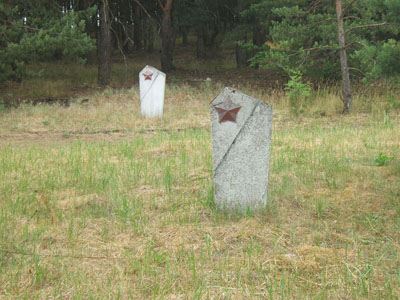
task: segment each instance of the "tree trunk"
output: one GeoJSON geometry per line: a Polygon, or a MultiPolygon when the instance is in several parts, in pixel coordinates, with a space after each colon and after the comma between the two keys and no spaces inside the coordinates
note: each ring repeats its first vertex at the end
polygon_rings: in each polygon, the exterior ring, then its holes
{"type": "MultiPolygon", "coordinates": [[[[255,23],[253,26],[253,44],[260,48],[263,46],[266,41],[267,30],[259,23],[255,23]]],[[[251,54],[251,56],[255,56],[257,54],[258,50],[253,50],[251,54]]],[[[259,68],[259,64],[257,63],[255,63],[253,67],[253,68],[257,69],[259,68]]]]}
{"type": "Polygon", "coordinates": [[[247,36],[243,36],[241,40],[237,40],[236,43],[235,50],[237,69],[247,67],[249,66],[249,64],[248,60],[250,59],[251,55],[248,50],[240,46],[240,43],[246,43],[248,40],[247,36]]]}
{"type": "Polygon", "coordinates": [[[243,68],[248,66],[248,56],[246,52],[241,46],[237,44],[235,47],[236,61],[237,67],[238,69],[243,68]]]}
{"type": "Polygon", "coordinates": [[[113,49],[119,49],[122,44],[123,38],[123,29],[121,25],[122,24],[117,23],[113,25],[112,28],[111,32],[114,33],[113,36],[112,41],[113,49]]]}
{"type": "Polygon", "coordinates": [[[171,12],[172,8],[173,0],[166,0],[166,4],[163,6],[160,0],[159,0],[159,4],[163,11],[163,15],[161,25],[161,38],[162,42],[161,57],[161,67],[162,71],[167,73],[175,69],[173,62],[173,54],[175,43],[175,35],[173,31],[172,23],[171,18],[171,12]]]}
{"type": "Polygon", "coordinates": [[[103,0],[99,2],[100,31],[97,44],[98,50],[98,84],[103,87],[107,86],[110,83],[111,79],[111,30],[110,32],[111,22],[109,12],[108,0],[103,0]]]}
{"type": "Polygon", "coordinates": [[[146,29],[145,44],[146,44],[145,48],[148,53],[153,53],[154,49],[154,31],[153,24],[150,18],[148,18],[145,23],[146,29]]]}
{"type": "Polygon", "coordinates": [[[344,104],[343,113],[345,114],[349,113],[350,109],[352,105],[352,98],[350,82],[349,71],[348,66],[347,55],[345,45],[344,15],[342,9],[342,0],[336,0],[336,9],[338,25],[338,39],[340,55],[340,60],[342,76],[342,90],[343,94],[342,96],[342,100],[344,104]]]}
{"type": "Polygon", "coordinates": [[[206,56],[205,42],[205,38],[204,33],[199,33],[197,34],[196,49],[196,55],[198,59],[205,59],[207,55],[206,56]]]}
{"type": "Polygon", "coordinates": [[[134,38],[133,36],[134,44],[134,48],[135,50],[139,50],[142,49],[142,30],[141,13],[141,9],[139,5],[137,5],[135,13],[134,26],[134,38]]]}
{"type": "Polygon", "coordinates": [[[125,53],[129,53],[129,33],[127,32],[128,28],[127,27],[123,27],[122,30],[122,40],[121,38],[122,44],[122,48],[125,53]]]}
{"type": "Polygon", "coordinates": [[[261,47],[266,41],[266,37],[267,33],[266,29],[260,24],[258,23],[253,26],[253,44],[254,44],[259,47],[261,47]]]}
{"type": "Polygon", "coordinates": [[[184,47],[188,46],[189,42],[188,44],[188,33],[186,28],[182,28],[181,30],[182,38],[182,44],[184,47]]]}
{"type": "Polygon", "coordinates": [[[215,24],[207,42],[208,42],[207,47],[211,56],[214,57],[216,56],[218,45],[217,39],[219,32],[219,28],[217,24],[215,24]]]}

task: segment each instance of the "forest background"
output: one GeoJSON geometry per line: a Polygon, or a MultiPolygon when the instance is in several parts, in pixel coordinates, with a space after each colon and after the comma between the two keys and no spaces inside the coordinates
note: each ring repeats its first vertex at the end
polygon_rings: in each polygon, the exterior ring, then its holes
{"type": "MultiPolygon", "coordinates": [[[[224,56],[224,50],[229,49],[235,53],[230,68],[249,68],[268,70],[263,76],[276,76],[282,85],[289,84],[287,88],[306,96],[312,84],[333,84],[342,80],[343,91],[341,97],[344,103],[343,112],[348,112],[352,104],[350,81],[372,85],[382,81],[394,87],[398,86],[400,70],[400,1],[390,0],[340,1],[323,0],[309,1],[279,0],[124,0],[116,1],[66,0],[62,1],[48,0],[33,1],[5,0],[0,5],[0,82],[4,88],[31,78],[42,76],[50,66],[43,62],[65,65],[80,64],[98,66],[97,78],[99,86],[105,87],[111,85],[113,60],[123,59],[127,73],[129,59],[139,52],[158,57],[161,69],[166,73],[187,69],[184,64],[175,65],[176,47],[192,44],[195,48],[188,60],[201,60],[211,69],[222,69],[215,61],[224,56]]],[[[1,100],[8,103],[17,99],[11,95],[3,95],[1,100]]]]}

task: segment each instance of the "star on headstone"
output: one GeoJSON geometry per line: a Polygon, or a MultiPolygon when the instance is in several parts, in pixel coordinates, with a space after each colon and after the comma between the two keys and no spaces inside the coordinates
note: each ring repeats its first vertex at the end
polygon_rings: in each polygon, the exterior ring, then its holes
{"type": "Polygon", "coordinates": [[[215,106],[216,111],[218,112],[219,118],[219,123],[230,121],[236,123],[236,121],[237,115],[241,107],[242,106],[234,104],[229,97],[223,103],[215,106]]]}
{"type": "Polygon", "coordinates": [[[143,73],[143,75],[146,81],[147,80],[152,80],[153,73],[149,72],[145,72],[147,73],[143,73]]]}

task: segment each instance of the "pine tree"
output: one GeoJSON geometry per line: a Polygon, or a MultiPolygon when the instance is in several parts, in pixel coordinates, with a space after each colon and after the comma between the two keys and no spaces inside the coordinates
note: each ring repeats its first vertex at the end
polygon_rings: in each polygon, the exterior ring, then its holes
{"type": "Polygon", "coordinates": [[[63,60],[84,63],[90,52],[94,50],[95,45],[94,41],[86,32],[86,23],[95,15],[95,9],[93,8],[77,11],[68,6],[52,1],[41,0],[39,1],[5,0],[0,3],[0,49],[0,81],[8,80],[21,81],[26,75],[26,64],[39,61],[63,60]]]}

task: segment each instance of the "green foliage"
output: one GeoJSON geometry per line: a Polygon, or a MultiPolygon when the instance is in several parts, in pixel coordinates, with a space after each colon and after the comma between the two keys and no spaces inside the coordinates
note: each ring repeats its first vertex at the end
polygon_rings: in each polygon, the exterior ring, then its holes
{"type": "Polygon", "coordinates": [[[393,159],[394,158],[385,155],[381,152],[378,156],[374,157],[374,161],[377,167],[378,166],[382,166],[386,165],[389,161],[393,159]]]}
{"type": "MultiPolygon", "coordinates": [[[[335,4],[331,1],[320,1],[316,2],[288,0],[284,1],[255,1],[243,14],[247,16],[251,13],[258,16],[268,15],[267,21],[261,23],[268,32],[267,46],[251,58],[252,64],[285,72],[292,69],[298,70],[307,77],[329,80],[337,80],[341,78],[339,59],[337,35],[338,30],[336,18],[335,4]]],[[[400,5],[398,1],[376,0],[358,1],[352,3],[345,12],[346,48],[353,77],[377,78],[398,76],[400,68],[400,49],[398,41],[400,19],[397,14],[400,10],[400,5]],[[372,24],[379,24],[376,26],[369,26],[372,24]]],[[[343,0],[343,8],[351,2],[343,0]]]]}
{"type": "Polygon", "coordinates": [[[302,79],[302,74],[298,71],[291,70],[290,79],[285,86],[285,90],[288,91],[288,95],[289,99],[290,107],[295,116],[304,111],[305,104],[303,102],[306,98],[310,97],[311,93],[311,88],[309,83],[304,83],[302,79]]]}
{"type": "Polygon", "coordinates": [[[43,6],[37,6],[31,7],[27,4],[20,6],[16,6],[11,10],[4,5],[0,5],[0,15],[5,21],[0,27],[0,75],[0,81],[9,80],[21,81],[26,74],[26,70],[25,65],[32,62],[43,61],[49,61],[59,59],[75,62],[84,63],[88,54],[95,49],[95,43],[86,32],[86,20],[90,19],[96,12],[95,6],[84,11],[63,11],[58,7],[52,7],[45,11],[43,6]]]}
{"type": "MultiPolygon", "coordinates": [[[[268,7],[269,20],[268,24],[262,23],[268,30],[268,40],[265,48],[256,54],[251,60],[253,64],[259,64],[264,67],[285,72],[286,70],[297,69],[307,76],[322,77],[333,77],[338,78],[339,73],[331,71],[339,68],[339,64],[335,58],[337,30],[335,28],[335,23],[330,21],[334,16],[329,9],[314,14],[306,12],[309,8],[305,1],[283,1],[283,3],[275,3],[268,1],[262,1],[257,7],[264,4],[264,8],[268,7]],[[318,27],[313,24],[320,24],[318,27]]],[[[260,9],[260,13],[264,14],[267,12],[260,9]]]]}
{"type": "Polygon", "coordinates": [[[368,41],[364,41],[364,47],[359,50],[355,51],[352,57],[359,65],[361,70],[365,75],[365,81],[370,80],[381,78],[388,78],[400,75],[400,42],[393,40],[395,39],[390,39],[386,42],[382,42],[377,44],[369,44],[368,41]]]}

